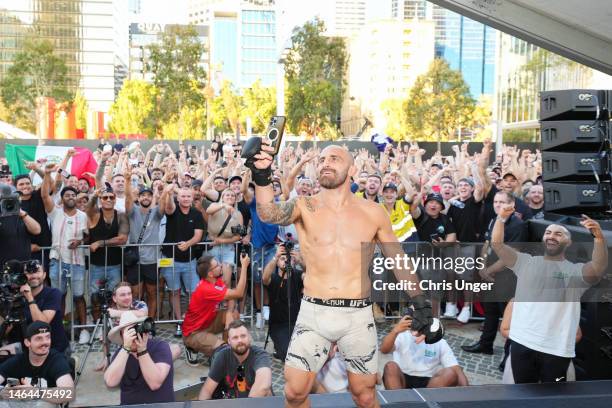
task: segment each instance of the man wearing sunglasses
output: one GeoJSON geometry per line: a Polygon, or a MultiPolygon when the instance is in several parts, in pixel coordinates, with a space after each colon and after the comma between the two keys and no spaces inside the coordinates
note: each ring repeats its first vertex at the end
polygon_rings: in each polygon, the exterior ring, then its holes
{"type": "Polygon", "coordinates": [[[90,278],[89,282],[93,308],[92,314],[95,321],[100,317],[99,299],[97,295],[100,288],[100,281],[105,280],[108,289],[112,288],[121,281],[121,267],[122,255],[120,246],[127,242],[129,231],[129,222],[126,214],[115,209],[116,195],[109,185],[96,191],[88,203],[86,212],[88,219],[88,224],[90,247],[90,278]],[[100,208],[96,206],[100,201],[100,208]]]}

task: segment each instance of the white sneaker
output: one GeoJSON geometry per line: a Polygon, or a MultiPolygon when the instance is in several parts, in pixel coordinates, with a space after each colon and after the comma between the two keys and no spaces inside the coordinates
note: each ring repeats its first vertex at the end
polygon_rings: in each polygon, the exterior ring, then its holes
{"type": "Polygon", "coordinates": [[[90,334],[87,329],[82,329],[80,333],[78,343],[81,344],[87,344],[90,340],[90,334]]]}
{"type": "Polygon", "coordinates": [[[466,306],[462,307],[461,311],[457,317],[457,321],[464,324],[468,322],[471,316],[471,310],[469,306],[466,306]]]}
{"type": "Polygon", "coordinates": [[[263,324],[262,313],[258,312],[256,315],[256,327],[257,329],[261,329],[263,328],[263,324]]]}
{"type": "Polygon", "coordinates": [[[264,320],[267,321],[269,320],[270,310],[269,306],[264,305],[262,309],[262,312],[264,320]]]}
{"type": "Polygon", "coordinates": [[[458,309],[455,303],[450,303],[450,302],[446,304],[446,306],[445,311],[443,317],[446,318],[451,318],[451,319],[456,317],[458,313],[458,309]]]}

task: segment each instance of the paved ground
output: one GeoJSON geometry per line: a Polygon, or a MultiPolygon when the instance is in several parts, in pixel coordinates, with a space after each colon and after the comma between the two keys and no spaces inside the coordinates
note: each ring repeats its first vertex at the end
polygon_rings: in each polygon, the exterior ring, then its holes
{"type": "MultiPolygon", "coordinates": [[[[471,384],[477,385],[484,384],[496,384],[501,383],[501,374],[497,368],[503,353],[503,344],[500,336],[496,339],[494,356],[466,353],[461,350],[460,345],[472,343],[480,336],[478,329],[479,323],[475,322],[465,325],[452,321],[446,321],[447,332],[445,337],[463,368],[471,384]]],[[[96,341],[92,347],[77,387],[77,398],[73,406],[114,405],[119,403],[119,389],[106,389],[100,372],[95,372],[94,368],[102,357],[101,344],[96,341]]],[[[203,365],[194,368],[186,364],[183,355],[174,363],[174,390],[182,389],[200,382],[200,378],[207,375],[208,367],[203,365]]],[[[282,395],[284,383],[282,363],[272,357],[273,385],[275,395],[282,395]]],[[[173,343],[182,345],[180,339],[173,338],[174,326],[167,325],[159,327],[158,337],[173,343]]],[[[266,331],[254,329],[252,332],[255,345],[264,346],[266,331]]],[[[378,326],[379,340],[390,330],[392,319],[378,326]]],[[[77,344],[75,354],[83,361],[87,347],[77,344]]],[[[381,355],[379,367],[381,371],[390,356],[381,355]]],[[[270,340],[267,350],[272,354],[273,346],[270,340]]]]}

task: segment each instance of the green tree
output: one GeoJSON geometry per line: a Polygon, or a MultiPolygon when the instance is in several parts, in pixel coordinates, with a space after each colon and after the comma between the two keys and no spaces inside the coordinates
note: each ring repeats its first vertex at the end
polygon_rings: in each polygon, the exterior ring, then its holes
{"type": "Polygon", "coordinates": [[[418,77],[409,93],[409,97],[404,106],[408,128],[412,139],[425,140],[447,141],[451,140],[459,128],[470,129],[473,124],[472,116],[477,103],[470,95],[469,88],[459,71],[452,70],[446,61],[439,59],[435,59],[430,66],[428,72],[418,77]]]}
{"type": "Polygon", "coordinates": [[[1,89],[1,97],[4,104],[9,107],[15,121],[27,125],[26,130],[35,131],[36,115],[36,101],[41,97],[52,97],[59,103],[70,101],[72,96],[67,87],[67,67],[64,60],[55,53],[52,41],[30,37],[25,40],[21,49],[17,54],[0,85],[1,89]]]}
{"type": "Polygon", "coordinates": [[[179,139],[179,135],[181,139],[201,140],[205,134],[206,128],[206,110],[204,106],[194,107],[184,106],[179,114],[172,117],[167,121],[162,124],[161,131],[166,138],[173,139],[179,139]]]}
{"type": "Polygon", "coordinates": [[[348,63],[348,57],[344,40],[323,35],[325,31],[325,24],[318,18],[294,29],[291,40],[292,45],[286,56],[284,63],[288,85],[287,115],[289,128],[295,133],[306,132],[308,137],[319,136],[323,138],[336,138],[339,132],[330,132],[330,126],[338,128],[343,95],[346,87],[345,74],[348,63]]]}
{"type": "Polygon", "coordinates": [[[78,89],[75,95],[73,105],[76,109],[76,128],[81,129],[86,129],[87,123],[88,103],[81,91],[78,89]]]}
{"type": "MultiPolygon", "coordinates": [[[[160,130],[164,123],[169,123],[176,119],[185,117],[183,108],[188,107],[196,111],[205,105],[205,96],[203,91],[206,85],[206,72],[201,62],[202,55],[205,51],[205,46],[201,43],[195,28],[191,26],[173,26],[162,34],[159,43],[148,45],[149,57],[146,66],[148,71],[153,74],[153,84],[159,91],[159,97],[150,119],[156,130],[160,130]]],[[[179,128],[179,139],[186,127],[183,123],[179,128]]]]}
{"type": "Polygon", "coordinates": [[[221,87],[219,94],[213,99],[212,106],[212,123],[221,133],[231,133],[235,135],[238,132],[244,135],[245,129],[242,123],[245,109],[243,97],[239,94],[230,81],[224,81],[221,87]]]}
{"type": "Polygon", "coordinates": [[[246,124],[246,118],[250,116],[251,120],[253,133],[263,133],[267,127],[270,117],[274,116],[276,112],[276,91],[274,87],[263,87],[260,80],[257,80],[251,87],[244,90],[243,99],[244,108],[242,112],[242,122],[246,124]]]}
{"type": "Polygon", "coordinates": [[[155,137],[155,132],[154,123],[147,121],[154,109],[157,99],[158,91],[155,86],[144,81],[140,80],[125,80],[123,85],[116,99],[109,110],[109,115],[111,119],[109,127],[112,132],[120,134],[146,134],[150,137],[155,137]]]}
{"type": "Polygon", "coordinates": [[[407,131],[406,114],[404,110],[404,105],[405,101],[401,99],[389,99],[382,102],[381,108],[387,120],[387,124],[384,132],[396,141],[407,140],[411,140],[407,131]]]}

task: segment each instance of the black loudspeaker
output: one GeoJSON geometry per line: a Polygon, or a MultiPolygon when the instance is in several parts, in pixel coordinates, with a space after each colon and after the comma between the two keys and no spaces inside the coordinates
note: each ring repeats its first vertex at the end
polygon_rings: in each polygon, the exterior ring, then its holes
{"type": "Polygon", "coordinates": [[[541,121],[541,134],[542,152],[551,149],[569,151],[599,151],[609,136],[610,132],[610,126],[608,121],[601,120],[595,121],[591,120],[581,121],[541,121]]]}
{"type": "Polygon", "coordinates": [[[557,212],[561,214],[579,214],[585,212],[598,216],[611,209],[612,205],[610,198],[612,189],[611,181],[612,167],[610,148],[610,137],[612,133],[609,104],[612,104],[612,91],[602,90],[576,89],[572,90],[541,92],[540,128],[542,144],[542,176],[544,183],[545,210],[557,212]]]}
{"type": "Polygon", "coordinates": [[[540,120],[566,120],[589,119],[609,119],[608,106],[608,101],[609,91],[585,89],[574,89],[572,90],[548,91],[541,93],[540,104],[540,120]]]}
{"type": "Polygon", "coordinates": [[[544,151],[542,154],[542,169],[544,181],[592,181],[595,174],[602,177],[606,176],[609,170],[608,151],[602,154],[592,153],[564,153],[552,151],[544,151]]]}

